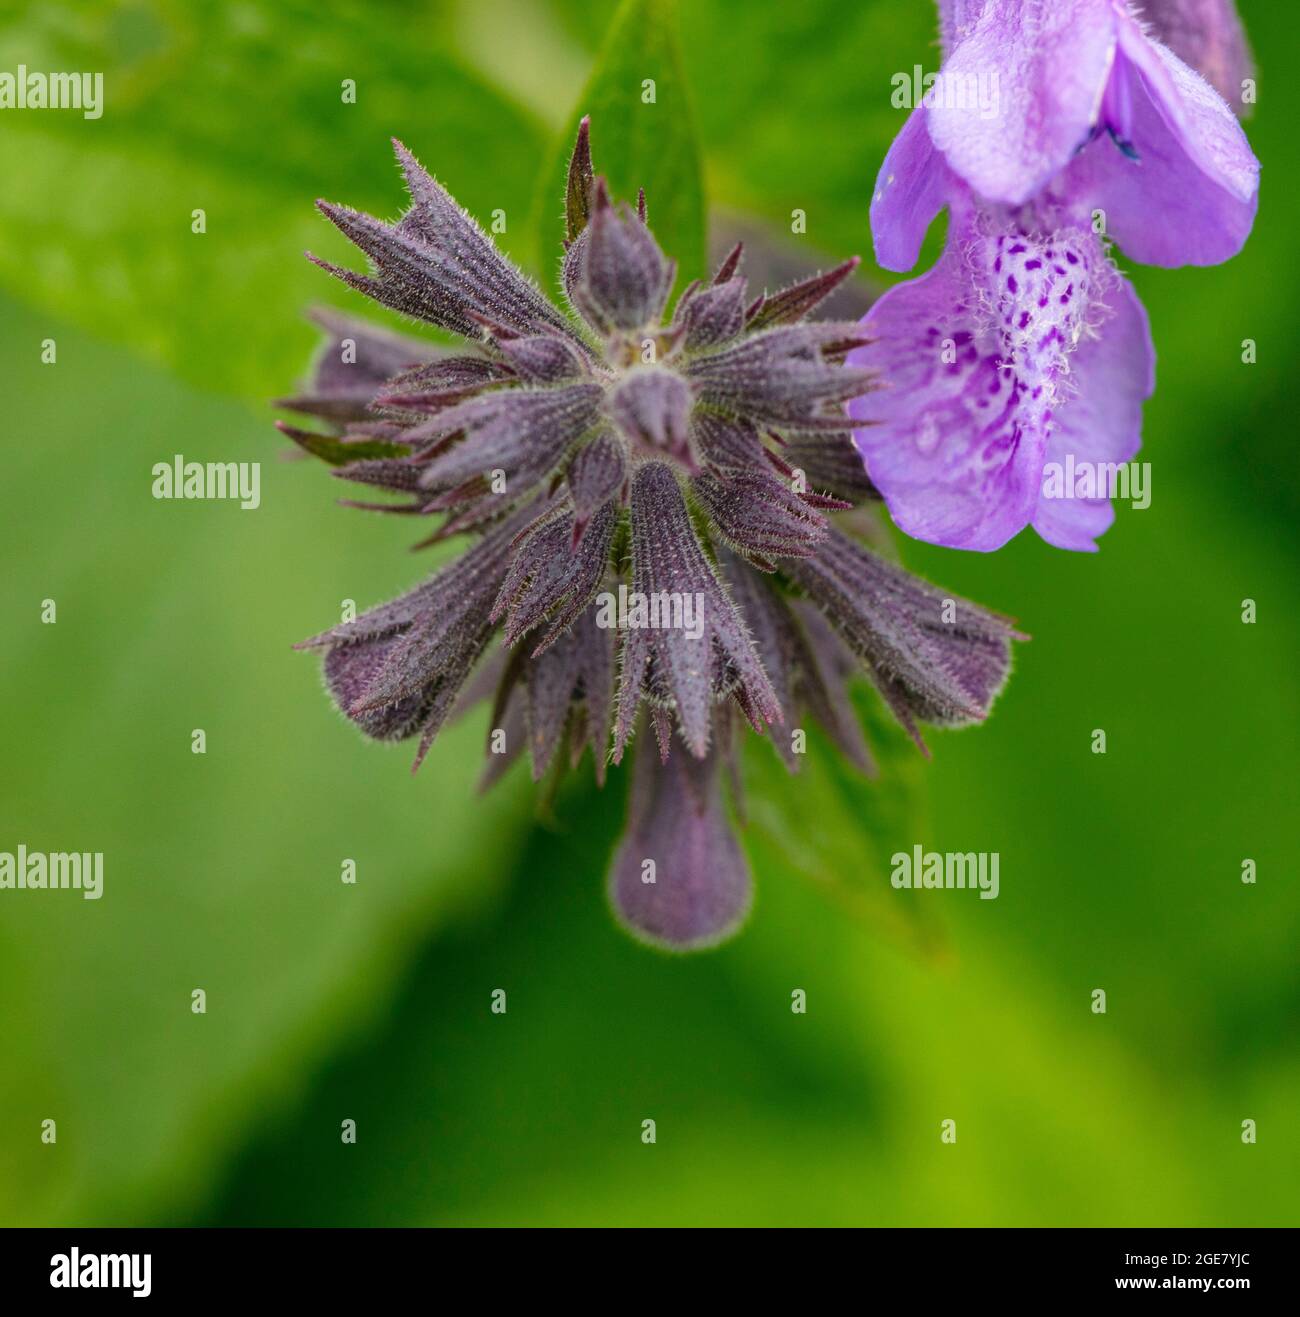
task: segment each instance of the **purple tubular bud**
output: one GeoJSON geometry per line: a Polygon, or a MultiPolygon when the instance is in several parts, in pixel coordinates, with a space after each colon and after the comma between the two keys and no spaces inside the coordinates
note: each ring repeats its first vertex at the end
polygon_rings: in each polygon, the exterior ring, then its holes
{"type": "Polygon", "coordinates": [[[698,761],[683,753],[670,753],[664,763],[649,738],[643,735],[636,750],[627,830],[614,856],[608,879],[609,898],[618,918],[636,938],[666,950],[683,951],[712,947],[737,932],[752,904],[749,869],[729,824],[721,799],[716,753],[698,761]]]}

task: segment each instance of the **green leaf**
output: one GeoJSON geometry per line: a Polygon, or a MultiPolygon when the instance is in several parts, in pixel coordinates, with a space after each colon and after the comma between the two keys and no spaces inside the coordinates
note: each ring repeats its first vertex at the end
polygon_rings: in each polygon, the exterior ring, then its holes
{"type": "Polygon", "coordinates": [[[409,771],[414,746],[367,743],[322,694],[319,660],[290,646],[338,619],[344,599],[366,608],[420,581],[431,564],[408,553],[410,525],[333,507],[338,485],[315,463],[279,463],[269,418],[182,386],[165,374],[0,298],[0,355],[7,364],[9,425],[50,443],[14,446],[6,460],[8,553],[0,589],[5,631],[0,852],[103,852],[103,893],[0,889],[0,1224],[125,1223],[158,1214],[208,1185],[252,1118],[299,1092],[307,1073],[376,1016],[430,928],[493,892],[508,869],[528,816],[518,774],[483,798],[474,791],[485,731],[482,713],[449,729],[414,778],[409,771]],[[260,506],[153,499],[151,465],[179,451],[189,460],[261,460],[260,506]],[[57,334],[58,364],[41,365],[40,340],[57,334]],[[56,1120],[57,1143],[41,1143],[42,1121],[56,1120]],[[191,1012],[193,990],[207,992],[206,1014],[191,1012]],[[71,464],[50,460],[56,441],[74,454],[71,464]],[[191,753],[193,729],[205,730],[206,753],[191,753]],[[356,884],[342,882],[343,860],[356,861],[356,884]],[[53,624],[42,624],[42,599],[57,606],[53,624]]]}
{"type": "Polygon", "coordinates": [[[561,252],[568,160],[583,116],[590,116],[592,153],[596,173],[607,177],[613,197],[634,202],[640,188],[646,190],[649,225],[665,253],[678,262],[678,285],[706,273],[706,229],[700,151],[675,30],[676,6],[672,0],[624,0],[612,23],[589,80],[541,176],[535,205],[539,266],[549,270],[561,252]]]}
{"type": "MultiPolygon", "coordinates": [[[[799,880],[811,881],[848,914],[876,932],[920,952],[934,953],[944,945],[939,926],[929,919],[929,908],[917,903],[900,903],[889,883],[891,854],[907,851],[925,835],[925,759],[871,691],[854,690],[879,776],[868,780],[848,763],[816,724],[806,727],[807,751],[799,758],[799,773],[791,774],[763,738],[745,738],[745,791],[748,850],[757,879],[763,887],[799,880]]],[[[790,735],[783,728],[773,734],[790,735]]]]}
{"type": "MultiPolygon", "coordinates": [[[[532,835],[506,906],[465,934],[428,949],[381,1029],[326,1069],[294,1118],[269,1121],[239,1160],[207,1225],[688,1225],[1113,1224],[1114,1220],[1293,1220],[1293,1156],[1243,1161],[1235,1134],[1236,1094],[1170,1104],[1166,1075],[1112,1026],[1100,1028],[1073,984],[1061,991],[1051,967],[1009,950],[993,904],[978,902],[963,936],[961,973],[940,972],[932,961],[893,953],[805,883],[762,878],[750,923],[734,942],[705,955],[662,957],[633,943],[611,924],[600,883],[614,834],[612,802],[588,790],[560,808],[562,833],[532,835]],[[344,1111],[358,1119],[360,1145],[340,1147],[337,1121],[344,1111]],[[961,1129],[956,1150],[939,1143],[940,1120],[953,1117],[961,1129]],[[491,992],[505,984],[507,1012],[493,1015],[491,992]],[[805,990],[807,1013],[792,1012],[792,989],[805,990]],[[656,1144],[641,1142],[644,1119],[656,1120],[656,1144]]],[[[1280,1048],[1249,1108],[1270,1126],[1287,1127],[1287,1070],[1280,1048]]],[[[1133,1001],[1132,1009],[1162,1014],[1157,1004],[1133,1001]]],[[[937,894],[893,893],[897,900],[929,899],[937,894]]]]}
{"type": "MultiPolygon", "coordinates": [[[[699,108],[700,131],[707,148],[709,197],[714,204],[764,217],[811,251],[810,265],[857,255],[872,258],[868,211],[877,169],[908,112],[891,104],[892,80],[900,70],[910,78],[914,62],[931,72],[938,67],[936,8],[929,3],[865,0],[846,6],[841,0],[758,0],[744,7],[743,18],[727,0],[704,0],[682,7],[682,36],[686,70],[699,108]],[[802,224],[792,232],[793,212],[802,212],[802,224]]],[[[928,253],[918,268],[928,268],[928,253]]]]}
{"type": "Polygon", "coordinates": [[[104,71],[103,117],[91,121],[74,112],[7,113],[0,151],[0,285],[32,305],[119,341],[204,387],[257,399],[283,395],[303,370],[317,335],[302,314],[323,298],[385,317],[302,259],[305,248],[356,269],[364,260],[312,207],[321,195],[390,217],[406,203],[388,139],[398,135],[482,222],[502,211],[505,243],[526,238],[538,157],[544,141],[539,125],[436,43],[446,26],[433,24],[413,35],[408,14],[372,7],[250,0],[237,6],[154,3],[133,6],[37,7],[0,36],[0,66],[104,71]]]}

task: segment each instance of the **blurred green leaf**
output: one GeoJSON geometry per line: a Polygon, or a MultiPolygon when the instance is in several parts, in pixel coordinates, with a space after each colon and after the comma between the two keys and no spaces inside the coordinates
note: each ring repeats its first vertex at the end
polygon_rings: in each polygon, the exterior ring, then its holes
{"type": "Polygon", "coordinates": [[[6,184],[0,195],[0,283],[29,303],[126,344],[203,386],[259,399],[283,394],[302,370],[316,334],[300,318],[307,305],[326,299],[361,304],[302,258],[305,248],[363,269],[365,260],[313,210],[318,195],[391,216],[406,203],[388,138],[399,136],[480,219],[502,210],[507,244],[526,227],[542,136],[536,122],[459,63],[446,47],[439,6],[346,6],[253,0],[237,5],[193,5],[156,0],[131,6],[31,7],[20,21],[0,30],[0,66],[103,70],[103,118],[91,121],[69,112],[6,114],[0,157],[6,184]],[[345,79],[355,84],[355,104],[345,99],[345,79]],[[193,232],[197,210],[203,211],[204,233],[193,232]]]}
{"type": "Polygon", "coordinates": [[[682,8],[682,36],[686,70],[699,112],[700,130],[707,154],[707,189],[711,201],[765,217],[790,233],[795,210],[803,212],[797,240],[837,261],[857,253],[872,260],[867,210],[880,161],[908,112],[890,106],[891,76],[918,63],[930,71],[938,67],[936,10],[932,4],[875,0],[846,5],[839,0],[802,0],[798,5],[765,0],[740,10],[723,0],[702,0],[682,8]]]}
{"type": "Polygon", "coordinates": [[[1166,1071],[1088,1008],[1086,993],[1061,990],[1050,965],[1028,961],[1005,943],[996,902],[974,901],[960,961],[942,966],[892,951],[807,884],[763,875],[750,922],[739,938],[710,954],[665,958],[635,944],[613,926],[600,893],[616,812],[612,801],[589,790],[568,799],[560,834],[534,834],[506,905],[427,950],[386,1027],[328,1067],[300,1111],[270,1120],[240,1159],[214,1210],[196,1219],[212,1225],[989,1225],[1285,1223],[1294,1194],[1285,1094],[1295,1063],[1274,1065],[1250,1102],[1262,1125],[1278,1132],[1276,1156],[1240,1144],[1232,1095],[1190,1083],[1173,1104],[1166,1071]],[[358,1146],[340,1147],[336,1120],[345,1110],[358,1120],[358,1146]],[[957,1121],[958,1143],[940,1143],[944,1119],[957,1121]],[[791,991],[806,991],[807,1014],[791,1012],[791,991]],[[656,1143],[641,1142],[641,1121],[656,1120],[656,1143]],[[507,1012],[492,1012],[493,990],[506,991],[507,1012]]]}
{"type": "Polygon", "coordinates": [[[614,198],[634,202],[639,188],[646,189],[649,224],[664,252],[678,263],[678,284],[703,275],[706,269],[706,230],[700,156],[693,112],[677,42],[675,0],[623,0],[612,22],[590,78],[540,179],[536,202],[538,252],[543,268],[560,252],[567,166],[581,117],[590,116],[594,171],[607,177],[614,198]]]}
{"type": "Polygon", "coordinates": [[[317,658],[291,650],[292,643],[337,621],[345,598],[365,607],[417,582],[430,566],[406,552],[410,526],[333,507],[339,485],[317,464],[275,462],[269,418],[251,418],[240,404],[203,397],[126,356],[4,301],[0,306],[0,355],[7,364],[8,423],[47,442],[14,447],[6,462],[8,553],[0,588],[5,634],[0,850],[103,852],[104,894],[91,902],[74,891],[0,891],[0,1224],[128,1224],[200,1193],[254,1116],[297,1096],[311,1068],[377,1016],[428,930],[476,901],[493,899],[527,821],[517,776],[481,799],[473,789],[485,733],[482,714],[450,729],[413,779],[411,744],[387,748],[363,740],[323,695],[317,658]],[[153,500],[151,464],[179,452],[191,460],[262,460],[261,506],[153,500]],[[76,446],[71,488],[50,456],[55,441],[76,446]],[[57,338],[58,364],[40,364],[44,336],[57,338]],[[207,1014],[191,1014],[191,991],[207,992],[207,1014]],[[57,1144],[41,1143],[41,1121],[57,1121],[57,1144]],[[205,730],[206,754],[191,753],[192,729],[205,730]],[[58,608],[54,624],[41,624],[42,599],[58,608]],[[341,881],[345,858],[356,862],[356,885],[341,881]]]}
{"type": "Polygon", "coordinates": [[[817,885],[849,915],[869,928],[921,952],[934,953],[943,942],[926,906],[899,903],[889,883],[890,856],[925,839],[925,760],[913,742],[885,712],[874,692],[858,691],[857,708],[865,726],[879,776],[870,781],[845,762],[839,751],[815,723],[807,728],[807,749],[797,774],[790,774],[772,748],[759,738],[746,738],[745,796],[750,860],[763,884],[803,879],[817,885]]]}

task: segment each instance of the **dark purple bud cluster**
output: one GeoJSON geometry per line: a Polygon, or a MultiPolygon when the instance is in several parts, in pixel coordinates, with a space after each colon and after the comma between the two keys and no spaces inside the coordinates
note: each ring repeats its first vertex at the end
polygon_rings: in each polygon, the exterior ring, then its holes
{"type": "Polygon", "coordinates": [[[934,589],[855,543],[829,519],[875,493],[851,444],[844,402],[873,388],[874,377],[843,362],[864,341],[857,324],[804,319],[856,268],[856,260],[771,295],[748,296],[737,246],[708,283],[690,283],[666,316],[676,272],[648,228],[644,194],[635,207],[614,201],[593,169],[585,120],[568,171],[562,286],[576,318],[554,307],[402,146],[396,147],[413,205],[394,225],[324,202],[320,210],[370,257],[367,276],[317,262],[374,301],[468,339],[459,351],[409,341],[330,314],[320,319],[331,339],[306,393],[283,404],[329,424],[330,433],[281,428],[343,479],[388,492],[390,502],[348,502],[435,521],[423,544],[469,533],[473,546],[417,588],[303,644],[323,650],[327,687],[343,712],[372,738],[418,740],[417,765],[453,711],[484,695],[495,699],[489,781],[526,749],[536,778],[579,760],[589,745],[598,780],[634,739],[637,748],[629,826],[610,873],[610,894],[620,916],[638,936],[675,949],[715,943],[735,928],[749,906],[749,874],[724,810],[717,768],[733,751],[741,723],[767,733],[792,771],[798,765],[792,733],[806,714],[816,719],[864,772],[872,765],[845,690],[851,676],[864,672],[913,736],[920,721],[949,726],[982,720],[1009,672],[1009,622],[934,589]]]}

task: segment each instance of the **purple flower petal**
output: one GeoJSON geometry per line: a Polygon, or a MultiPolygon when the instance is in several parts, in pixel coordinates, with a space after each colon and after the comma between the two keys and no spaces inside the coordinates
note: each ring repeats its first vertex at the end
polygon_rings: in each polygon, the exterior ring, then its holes
{"type": "Polygon", "coordinates": [[[1066,186],[1073,195],[1090,198],[1105,211],[1107,230],[1132,260],[1159,266],[1210,265],[1229,259],[1240,250],[1251,230],[1257,208],[1259,165],[1234,114],[1213,88],[1167,49],[1147,39],[1130,18],[1120,21],[1120,48],[1114,78],[1123,81],[1131,107],[1130,137],[1138,158],[1131,158],[1100,137],[1077,156],[1066,174],[1066,186]]]}
{"type": "MultiPolygon", "coordinates": [[[[1130,283],[1122,280],[1107,298],[1113,313],[1098,336],[1083,341],[1071,361],[1072,395],[1055,410],[1045,461],[1066,468],[1068,462],[1097,464],[1129,462],[1140,447],[1142,404],[1154,391],[1154,353],[1146,313],[1130,283]]],[[[1047,498],[1041,494],[1032,525],[1043,539],[1061,549],[1096,551],[1095,538],[1109,528],[1115,516],[1109,498],[1047,498]]]]}
{"type": "Polygon", "coordinates": [[[927,120],[930,136],[955,172],[985,198],[1019,205],[1034,195],[1067,163],[1093,127],[1115,50],[1115,11],[1112,0],[1055,0],[1027,5],[1020,0],[989,0],[944,64],[933,91],[927,120]],[[992,97],[971,94],[981,88],[994,93],[992,97]]]}
{"type": "Polygon", "coordinates": [[[1086,229],[1070,229],[1049,237],[994,231],[986,216],[954,216],[947,247],[938,264],[927,275],[895,287],[876,303],[862,323],[874,342],[850,355],[851,363],[876,369],[890,385],[850,402],[850,415],[869,424],[853,437],[898,526],[913,537],[953,547],[990,551],[999,547],[1025,526],[1035,513],[1053,407],[1062,395],[1073,349],[1104,312],[1103,293],[1117,277],[1096,238],[1086,229]]]}
{"type": "Polygon", "coordinates": [[[903,273],[915,265],[927,229],[958,184],[930,136],[924,107],[916,107],[894,140],[878,175],[869,212],[876,261],[883,268],[903,273]]]}

